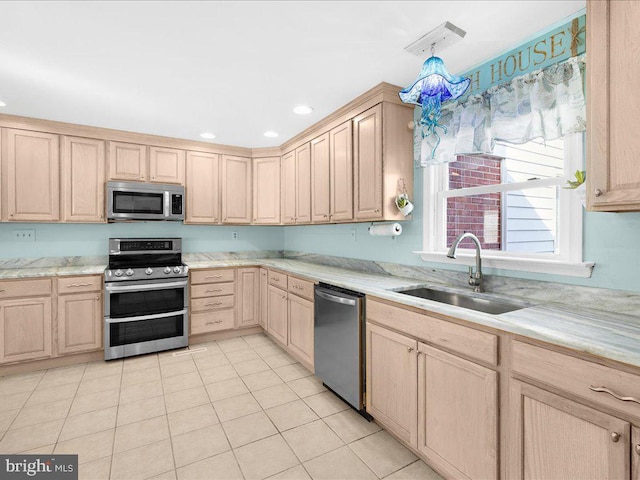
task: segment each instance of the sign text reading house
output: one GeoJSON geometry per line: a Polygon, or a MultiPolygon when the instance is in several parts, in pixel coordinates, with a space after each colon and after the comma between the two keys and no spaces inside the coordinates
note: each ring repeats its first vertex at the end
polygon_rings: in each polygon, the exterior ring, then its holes
{"type": "Polygon", "coordinates": [[[484,91],[492,86],[505,83],[516,77],[532,71],[541,69],[585,52],[586,16],[582,15],[569,22],[482,65],[476,69],[466,72],[462,75],[471,78],[469,94],[473,95],[484,91]]]}

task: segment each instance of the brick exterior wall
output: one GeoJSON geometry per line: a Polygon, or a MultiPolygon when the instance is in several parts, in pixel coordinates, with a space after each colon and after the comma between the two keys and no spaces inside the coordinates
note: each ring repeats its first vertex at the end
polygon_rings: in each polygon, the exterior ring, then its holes
{"type": "MultiPolygon", "coordinates": [[[[501,250],[501,193],[496,193],[464,197],[447,198],[447,246],[451,245],[457,236],[466,232],[474,233],[479,239],[483,249],[501,250]],[[485,223],[485,212],[496,212],[497,218],[497,235],[485,235],[484,229],[485,223]]],[[[457,161],[449,163],[449,190],[501,183],[501,159],[489,157],[476,157],[458,156],[457,161]]],[[[460,245],[464,248],[474,248],[473,243],[466,238],[460,245]]]]}

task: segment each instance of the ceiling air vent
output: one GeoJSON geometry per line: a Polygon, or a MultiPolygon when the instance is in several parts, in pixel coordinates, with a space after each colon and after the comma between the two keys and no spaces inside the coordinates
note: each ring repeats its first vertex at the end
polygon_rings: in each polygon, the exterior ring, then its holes
{"type": "Polygon", "coordinates": [[[445,22],[409,45],[405,47],[406,51],[423,58],[425,57],[425,53],[430,54],[432,45],[437,45],[438,51],[440,51],[464,38],[466,32],[449,22],[445,22]]]}

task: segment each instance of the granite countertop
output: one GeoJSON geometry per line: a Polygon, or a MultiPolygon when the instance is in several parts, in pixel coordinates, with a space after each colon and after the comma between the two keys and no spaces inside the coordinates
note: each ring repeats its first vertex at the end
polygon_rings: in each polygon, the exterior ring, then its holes
{"type": "MultiPolygon", "coordinates": [[[[433,282],[425,283],[415,279],[396,276],[362,272],[290,259],[277,258],[253,259],[216,258],[208,259],[202,254],[193,259],[184,259],[190,269],[259,266],[275,269],[314,281],[323,282],[431,312],[461,319],[476,324],[532,338],[640,367],[640,320],[634,316],[587,309],[571,309],[558,304],[529,304],[526,308],[498,315],[492,315],[398,293],[397,290],[430,286],[440,289],[462,291],[443,285],[438,285],[433,282]]],[[[80,265],[50,266],[38,268],[0,268],[0,279],[92,274],[102,274],[107,265],[97,263],[93,265],[80,265]]],[[[492,294],[480,294],[497,300],[522,301],[518,298],[492,294]]],[[[464,294],[473,294],[470,290],[463,290],[464,294]]]]}

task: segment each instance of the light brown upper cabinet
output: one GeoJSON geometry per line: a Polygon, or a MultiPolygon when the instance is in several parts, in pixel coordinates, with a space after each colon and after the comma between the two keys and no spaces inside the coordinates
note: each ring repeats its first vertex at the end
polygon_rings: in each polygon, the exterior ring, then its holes
{"type": "Polygon", "coordinates": [[[241,224],[246,223],[251,223],[252,217],[252,203],[251,199],[252,195],[252,162],[251,158],[223,155],[222,160],[222,219],[223,223],[241,224]]]}
{"type": "Polygon", "coordinates": [[[164,183],[184,185],[185,171],[185,151],[168,148],[150,147],[149,152],[150,182],[155,183],[164,183]]]}
{"type": "Polygon", "coordinates": [[[59,139],[58,135],[29,131],[5,129],[6,155],[5,161],[7,175],[3,182],[3,189],[7,195],[7,213],[9,221],[58,221],[60,216],[59,171],[59,139]]]}
{"type": "Polygon", "coordinates": [[[281,160],[281,176],[282,180],[281,185],[281,203],[282,221],[286,224],[292,224],[296,222],[296,170],[295,151],[291,151],[283,156],[281,160]]]}
{"type": "Polygon", "coordinates": [[[106,162],[104,141],[91,139],[64,136],[62,142],[62,219],[66,222],[92,222],[96,223],[105,222],[105,169],[106,162]]]}
{"type": "Polygon", "coordinates": [[[587,50],[589,57],[587,72],[587,197],[589,210],[606,211],[640,211],[640,171],[637,167],[637,157],[640,150],[640,95],[635,88],[640,72],[640,63],[633,61],[640,49],[640,37],[637,33],[640,20],[640,1],[587,0],[587,50]]]}
{"type": "Polygon", "coordinates": [[[216,154],[193,152],[187,152],[186,159],[186,206],[185,223],[194,224],[215,224],[220,223],[220,156],[216,154]]]}
{"type": "Polygon", "coordinates": [[[314,223],[320,223],[329,222],[330,208],[330,132],[327,132],[310,142],[311,154],[311,221],[314,223]]]}
{"type": "Polygon", "coordinates": [[[136,181],[145,181],[148,179],[147,168],[147,146],[143,145],[117,142],[108,141],[109,171],[109,180],[136,181]]]}
{"type": "Polygon", "coordinates": [[[403,180],[410,198],[413,194],[413,134],[408,125],[412,120],[413,114],[412,109],[396,104],[384,102],[364,112],[353,119],[354,179],[354,220],[408,220],[398,210],[395,204],[395,198],[398,192],[398,180],[403,180]]]}
{"type": "Polygon", "coordinates": [[[330,218],[332,222],[345,221],[349,221],[353,219],[353,161],[352,138],[352,122],[348,121],[330,131],[330,183],[330,218]]]}
{"type": "Polygon", "coordinates": [[[282,157],[282,182],[281,207],[283,223],[290,224],[311,223],[311,149],[309,143],[305,143],[293,151],[286,154],[282,157]]]}
{"type": "Polygon", "coordinates": [[[310,223],[311,219],[311,161],[310,146],[308,143],[303,145],[295,150],[296,177],[296,223],[310,223]]]}
{"type": "Polygon", "coordinates": [[[281,196],[280,187],[280,157],[253,158],[253,224],[280,224],[280,212],[281,208],[280,203],[281,196]]]}
{"type": "Polygon", "coordinates": [[[382,218],[382,105],[378,105],[354,118],[353,122],[354,136],[355,203],[355,219],[370,219],[374,220],[382,218]]]}

